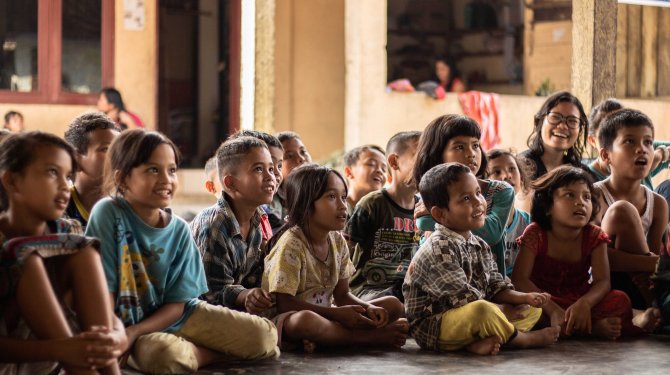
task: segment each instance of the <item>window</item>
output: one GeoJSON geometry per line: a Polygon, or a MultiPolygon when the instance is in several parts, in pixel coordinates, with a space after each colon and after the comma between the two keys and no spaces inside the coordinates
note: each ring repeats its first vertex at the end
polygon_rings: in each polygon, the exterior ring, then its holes
{"type": "Polygon", "coordinates": [[[0,101],[10,103],[91,104],[95,104],[100,88],[113,85],[113,46],[114,0],[81,1],[73,0],[6,0],[0,3],[0,42],[2,46],[0,53],[0,101]]]}

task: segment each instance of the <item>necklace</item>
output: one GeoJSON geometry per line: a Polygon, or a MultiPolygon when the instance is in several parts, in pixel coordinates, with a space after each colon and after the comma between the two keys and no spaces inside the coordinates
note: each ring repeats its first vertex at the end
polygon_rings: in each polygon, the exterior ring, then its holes
{"type": "Polygon", "coordinates": [[[327,240],[327,248],[326,255],[324,259],[322,259],[319,257],[314,249],[314,246],[311,239],[308,239],[308,249],[314,258],[323,263],[327,262],[329,257],[331,244],[330,238],[328,235],[327,240]]]}

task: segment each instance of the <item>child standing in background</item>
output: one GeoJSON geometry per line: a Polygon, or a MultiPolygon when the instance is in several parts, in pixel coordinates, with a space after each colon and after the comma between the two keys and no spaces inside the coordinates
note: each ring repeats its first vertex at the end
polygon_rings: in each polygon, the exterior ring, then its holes
{"type": "Polygon", "coordinates": [[[224,358],[258,359],[278,356],[276,329],[268,320],[201,301],[197,297],[207,292],[207,284],[200,256],[187,224],[168,209],[178,186],[177,173],[180,156],[175,145],[162,134],[141,129],[124,131],[113,143],[107,156],[105,170],[105,190],[110,196],[102,200],[93,208],[86,234],[100,238],[102,245],[102,257],[109,290],[117,313],[125,324],[130,348],[128,363],[138,371],[156,373],[187,373],[224,358]]]}
{"type": "Polygon", "coordinates": [[[89,218],[89,214],[94,205],[103,197],[102,187],[103,183],[103,171],[105,156],[112,142],[119,133],[114,123],[103,113],[95,112],[89,112],[81,115],[74,119],[63,136],[76,150],[78,168],[75,181],[71,189],[71,197],[64,215],[80,222],[85,230],[89,218]]]}
{"type": "MultiPolygon", "coordinates": [[[[486,170],[480,145],[481,129],[475,121],[465,116],[451,114],[438,117],[429,124],[423,132],[419,141],[416,160],[413,171],[413,178],[416,184],[420,181],[424,173],[436,165],[449,162],[459,162],[469,167],[476,176],[482,168],[486,170]]],[[[481,227],[473,228],[473,233],[483,239],[491,248],[500,273],[505,275],[505,245],[503,240],[505,229],[514,201],[514,190],[507,182],[479,179],[479,186],[487,202],[486,209],[485,225],[481,227]]],[[[416,220],[416,225],[424,232],[424,239],[434,230],[435,222],[431,216],[425,214],[416,220]]]]}
{"type": "Polygon", "coordinates": [[[61,219],[70,196],[69,183],[76,166],[75,152],[69,144],[54,135],[40,132],[28,132],[11,136],[4,140],[0,149],[0,242],[2,246],[0,256],[0,373],[49,373],[58,361],[69,374],[121,374],[116,360],[127,347],[127,340],[120,321],[114,317],[112,306],[108,295],[98,249],[100,244],[96,239],[82,236],[81,226],[74,220],[61,219]],[[75,336],[77,323],[83,333],[75,336]],[[72,308],[76,313],[76,320],[72,315],[72,308]]]}
{"type": "Polygon", "coordinates": [[[346,243],[340,232],[344,227],[347,219],[346,206],[347,188],[343,177],[337,172],[329,168],[310,164],[298,168],[284,181],[287,185],[288,221],[276,236],[278,239],[265,260],[265,271],[263,277],[263,289],[272,294],[276,302],[277,315],[273,319],[284,342],[302,342],[306,352],[314,351],[314,345],[339,346],[358,344],[402,347],[407,336],[407,322],[399,319],[403,311],[402,303],[395,297],[384,297],[367,302],[362,301],[349,292],[349,282],[353,269],[346,243]]]}
{"type": "MultiPolygon", "coordinates": [[[[528,180],[524,171],[515,154],[510,149],[494,149],[487,152],[488,166],[488,175],[491,179],[496,180],[504,181],[510,184],[513,188],[515,192],[515,198],[518,200],[527,200],[528,188],[528,180]]],[[[530,224],[531,220],[529,213],[513,206],[506,224],[504,241],[505,245],[505,259],[506,275],[510,277],[519,249],[516,239],[522,235],[526,227],[530,224]]]]}
{"type": "Polygon", "coordinates": [[[546,303],[549,296],[543,293],[518,293],[498,271],[489,246],[470,231],[485,224],[486,201],[481,193],[480,184],[469,167],[459,163],[440,163],[425,173],[419,184],[419,190],[427,208],[436,222],[434,232],[421,247],[413,259],[407,272],[403,286],[406,314],[410,324],[410,332],[423,349],[450,351],[464,349],[479,355],[496,355],[502,343],[515,347],[539,347],[553,344],[557,340],[559,331],[556,327],[529,332],[537,322],[541,314],[540,307],[546,303]],[[509,319],[495,303],[518,305],[527,304],[533,306],[526,309],[521,319],[509,319]]]}
{"type": "Polygon", "coordinates": [[[373,145],[365,145],[356,147],[346,153],[343,158],[344,164],[344,175],[348,181],[349,195],[347,198],[347,213],[351,216],[357,203],[365,196],[371,192],[380,190],[386,182],[386,173],[387,169],[386,158],[383,151],[379,146],[373,145]]]}
{"type": "Polygon", "coordinates": [[[402,283],[410,261],[418,246],[418,242],[415,238],[414,223],[414,207],[417,202],[416,187],[411,178],[420,132],[416,131],[399,132],[387,142],[386,152],[391,178],[390,187],[368,193],[356,206],[349,220],[345,231],[348,238],[353,264],[356,270],[350,279],[350,288],[355,295],[365,301],[385,296],[394,296],[402,300],[402,283]]]}

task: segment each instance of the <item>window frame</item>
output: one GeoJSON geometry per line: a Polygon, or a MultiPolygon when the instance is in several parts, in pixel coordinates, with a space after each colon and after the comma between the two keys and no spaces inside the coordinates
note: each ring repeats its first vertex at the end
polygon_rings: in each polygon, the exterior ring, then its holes
{"type": "MultiPolygon", "coordinates": [[[[0,102],[18,104],[55,104],[78,105],[95,105],[98,98],[99,92],[84,94],[63,91],[62,84],[62,0],[38,0],[38,24],[37,39],[38,52],[37,65],[37,85],[36,90],[29,92],[17,92],[5,89],[0,89],[0,102]]],[[[114,86],[114,42],[115,0],[101,0],[101,79],[102,87],[114,86]]]]}

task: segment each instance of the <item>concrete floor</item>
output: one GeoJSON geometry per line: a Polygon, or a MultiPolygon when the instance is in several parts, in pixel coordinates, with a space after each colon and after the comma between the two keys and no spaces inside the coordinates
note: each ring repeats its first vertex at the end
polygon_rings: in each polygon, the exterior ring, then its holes
{"type": "MultiPolygon", "coordinates": [[[[494,357],[479,357],[464,352],[448,353],[437,353],[422,351],[412,339],[401,350],[391,351],[349,349],[309,354],[284,352],[278,361],[242,362],[234,362],[210,366],[196,373],[199,374],[342,374],[382,374],[389,375],[470,373],[515,375],[524,374],[542,375],[553,374],[660,374],[670,372],[670,336],[651,336],[643,338],[629,339],[614,342],[591,340],[564,340],[549,348],[526,350],[507,350],[494,357]]],[[[140,373],[124,369],[124,374],[133,375],[140,373]]]]}

